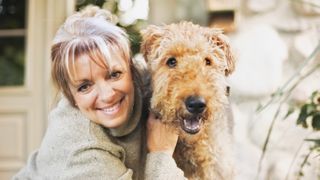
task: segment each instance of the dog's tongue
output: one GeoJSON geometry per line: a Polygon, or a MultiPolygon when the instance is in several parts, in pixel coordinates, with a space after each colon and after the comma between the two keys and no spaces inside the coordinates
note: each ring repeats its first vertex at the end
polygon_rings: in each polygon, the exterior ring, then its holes
{"type": "Polygon", "coordinates": [[[192,134],[196,134],[197,133],[200,131],[200,120],[196,118],[191,118],[193,119],[183,119],[182,128],[182,129],[188,133],[192,134]]]}

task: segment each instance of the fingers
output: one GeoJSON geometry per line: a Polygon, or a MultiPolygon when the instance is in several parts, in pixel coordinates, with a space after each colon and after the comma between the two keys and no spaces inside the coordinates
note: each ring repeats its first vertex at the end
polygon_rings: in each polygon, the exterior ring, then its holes
{"type": "Polygon", "coordinates": [[[175,147],[177,143],[178,137],[177,133],[167,125],[162,123],[161,120],[156,118],[154,114],[150,113],[148,118],[147,127],[147,145],[149,152],[153,152],[162,151],[167,153],[171,155],[173,154],[175,147]]]}
{"type": "Polygon", "coordinates": [[[154,128],[156,126],[155,123],[160,122],[160,119],[156,119],[156,117],[153,113],[149,113],[147,124],[147,128],[150,129],[154,128]]]}

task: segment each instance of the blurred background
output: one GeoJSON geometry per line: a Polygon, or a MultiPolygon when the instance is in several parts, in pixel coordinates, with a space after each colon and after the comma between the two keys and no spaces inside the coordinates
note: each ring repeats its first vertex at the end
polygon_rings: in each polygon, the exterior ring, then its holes
{"type": "Polygon", "coordinates": [[[231,75],[228,81],[231,87],[231,102],[235,124],[234,128],[235,150],[236,179],[243,180],[264,179],[268,180],[301,179],[315,180],[320,178],[320,75],[319,71],[320,65],[320,31],[320,0],[180,0],[0,0],[0,179],[10,179],[25,163],[29,154],[39,147],[47,125],[47,115],[54,103],[56,93],[50,82],[50,45],[56,31],[67,16],[89,4],[94,4],[110,10],[119,17],[118,25],[126,29],[129,34],[135,59],[141,60],[139,48],[141,38],[138,32],[149,24],[159,25],[177,22],[182,20],[189,21],[205,26],[222,28],[230,39],[230,43],[237,61],[235,73],[231,75]]]}

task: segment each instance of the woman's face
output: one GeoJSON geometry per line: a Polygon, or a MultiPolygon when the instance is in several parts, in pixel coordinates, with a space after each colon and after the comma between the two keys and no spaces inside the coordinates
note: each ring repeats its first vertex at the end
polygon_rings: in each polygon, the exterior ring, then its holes
{"type": "Polygon", "coordinates": [[[116,128],[125,125],[133,108],[134,94],[134,89],[130,69],[129,67],[124,67],[118,62],[122,60],[122,64],[125,64],[123,59],[115,59],[116,56],[112,56],[113,59],[109,65],[110,72],[105,68],[96,64],[87,55],[83,55],[75,60],[75,71],[72,72],[74,81],[70,86],[71,91],[77,106],[84,115],[92,121],[105,127],[110,128],[116,128]]]}

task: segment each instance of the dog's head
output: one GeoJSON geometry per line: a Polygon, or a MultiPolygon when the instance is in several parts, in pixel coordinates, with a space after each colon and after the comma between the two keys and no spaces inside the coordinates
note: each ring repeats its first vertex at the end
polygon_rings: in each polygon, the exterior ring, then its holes
{"type": "Polygon", "coordinates": [[[232,73],[234,69],[234,59],[229,46],[226,36],[223,35],[221,30],[212,28],[204,27],[187,22],[181,22],[183,23],[160,26],[154,26],[152,25],[141,31],[143,39],[141,46],[141,50],[148,64],[152,77],[151,83],[153,91],[151,102],[151,107],[152,111],[159,115],[164,123],[169,123],[189,134],[196,134],[201,130],[206,123],[213,120],[227,102],[226,91],[227,87],[225,77],[232,73]]]}

